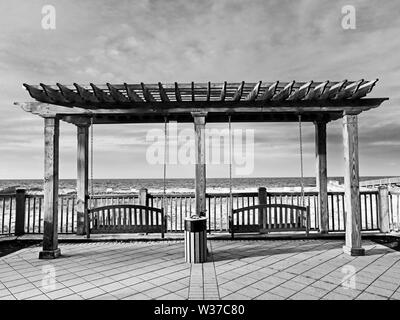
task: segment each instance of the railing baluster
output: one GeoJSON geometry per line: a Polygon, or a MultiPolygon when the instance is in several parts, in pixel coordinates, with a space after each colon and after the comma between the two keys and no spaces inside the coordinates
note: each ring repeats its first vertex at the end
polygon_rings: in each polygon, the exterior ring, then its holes
{"type": "Polygon", "coordinates": [[[10,195],[10,207],[9,220],[8,233],[11,234],[12,232],[12,207],[13,199],[10,195]]]}

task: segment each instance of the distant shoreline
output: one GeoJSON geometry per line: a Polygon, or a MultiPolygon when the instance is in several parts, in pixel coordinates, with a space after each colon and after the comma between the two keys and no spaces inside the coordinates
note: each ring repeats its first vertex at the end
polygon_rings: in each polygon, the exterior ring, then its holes
{"type": "MultiPolygon", "coordinates": [[[[93,194],[125,194],[136,193],[142,188],[148,189],[149,193],[162,193],[164,188],[164,183],[162,179],[93,179],[93,194]]],[[[262,186],[267,188],[270,192],[301,192],[301,179],[298,177],[271,177],[267,178],[232,178],[232,187],[234,192],[257,192],[258,188],[262,186]]],[[[0,193],[13,193],[17,187],[25,188],[31,194],[43,194],[43,179],[0,179],[0,193]]],[[[182,178],[170,178],[165,180],[166,186],[166,192],[170,194],[185,193],[189,193],[194,192],[195,186],[194,179],[182,178]]],[[[207,178],[207,193],[229,193],[229,187],[230,181],[226,178],[207,178]]],[[[72,194],[76,193],[76,179],[60,179],[59,186],[59,194],[64,195],[72,194]]],[[[343,177],[328,177],[328,191],[332,192],[336,191],[340,192],[343,191],[343,177]]],[[[304,177],[304,192],[317,192],[315,177],[304,177]]],[[[359,181],[389,178],[394,176],[362,176],[359,181]]],[[[91,194],[91,180],[89,183],[89,189],[91,194]]]]}

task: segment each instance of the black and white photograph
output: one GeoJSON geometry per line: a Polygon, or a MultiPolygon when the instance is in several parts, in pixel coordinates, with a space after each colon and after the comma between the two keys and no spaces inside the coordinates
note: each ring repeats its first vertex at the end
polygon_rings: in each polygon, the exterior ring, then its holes
{"type": "Polygon", "coordinates": [[[285,300],[316,300],[361,300],[400,300],[400,19],[400,2],[396,0],[268,0],[0,0],[0,46],[0,301],[0,305],[15,300],[126,300],[133,305],[140,299],[148,315],[162,319],[227,316],[244,318],[261,305],[285,300]]]}

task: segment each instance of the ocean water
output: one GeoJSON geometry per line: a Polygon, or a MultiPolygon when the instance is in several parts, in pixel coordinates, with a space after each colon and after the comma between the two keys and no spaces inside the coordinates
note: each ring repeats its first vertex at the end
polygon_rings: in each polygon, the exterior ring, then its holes
{"type": "MultiPolygon", "coordinates": [[[[93,182],[93,189],[94,193],[135,193],[141,188],[147,188],[150,193],[163,193],[163,179],[95,179],[93,182]]],[[[234,192],[256,192],[259,187],[263,186],[272,191],[300,191],[301,180],[297,177],[286,177],[278,178],[273,177],[269,178],[236,178],[232,179],[232,188],[234,192]]],[[[43,180],[39,179],[35,180],[0,180],[0,191],[12,190],[18,187],[26,188],[31,193],[42,193],[43,189],[43,180]]],[[[166,193],[181,193],[194,192],[195,184],[194,179],[166,179],[166,193]]],[[[207,192],[214,193],[225,193],[229,192],[229,179],[225,178],[207,178],[207,192]]],[[[72,179],[61,179],[59,186],[59,194],[68,194],[76,192],[76,180],[72,179]]],[[[343,177],[329,177],[328,191],[339,191],[343,190],[343,177]]],[[[306,177],[304,180],[305,191],[315,191],[315,177],[306,177]]],[[[363,177],[359,180],[367,180],[384,178],[385,177],[363,177]]],[[[90,183],[88,188],[91,190],[90,183]]]]}

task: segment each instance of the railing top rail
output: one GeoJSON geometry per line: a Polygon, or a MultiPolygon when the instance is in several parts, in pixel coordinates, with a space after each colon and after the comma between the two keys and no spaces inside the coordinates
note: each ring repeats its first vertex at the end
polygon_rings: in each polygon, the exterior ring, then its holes
{"type": "Polygon", "coordinates": [[[89,198],[93,199],[100,198],[113,198],[130,197],[137,197],[140,195],[137,193],[129,193],[117,194],[115,193],[111,194],[105,193],[103,194],[99,194],[89,195],[89,198]]]}
{"type": "MultiPolygon", "coordinates": [[[[129,194],[126,193],[122,194],[101,194],[89,195],[89,199],[103,199],[105,198],[110,199],[133,198],[138,198],[140,194],[134,193],[129,194]]],[[[266,196],[287,196],[296,197],[301,196],[301,192],[275,191],[268,191],[266,196]]],[[[232,192],[233,197],[257,197],[259,193],[255,192],[232,192]]],[[[168,197],[195,197],[195,193],[169,193],[165,195],[168,197]]],[[[228,193],[206,193],[206,197],[228,197],[231,195],[228,193]]],[[[26,193],[26,197],[31,198],[43,198],[43,194],[38,194],[26,193]]],[[[369,190],[367,191],[360,191],[360,194],[379,194],[379,190],[369,190]]],[[[148,193],[148,198],[154,198],[161,197],[164,195],[161,193],[148,193]]],[[[76,193],[72,194],[64,194],[58,196],[61,198],[76,198],[76,193]]],[[[344,195],[344,191],[329,191],[327,195],[344,195]]],[[[304,192],[304,196],[317,196],[318,192],[314,191],[304,192]]],[[[8,194],[0,194],[0,198],[9,197],[15,197],[15,193],[8,194]]],[[[391,194],[400,194],[400,191],[394,191],[392,190],[388,192],[391,194]]]]}
{"type": "Polygon", "coordinates": [[[140,205],[128,204],[118,204],[114,205],[110,205],[97,207],[88,209],[89,212],[104,211],[104,210],[117,209],[138,209],[155,212],[159,212],[159,213],[163,212],[163,209],[162,208],[158,208],[140,205]]]}
{"type": "Polygon", "coordinates": [[[0,194],[0,198],[9,197],[14,197],[17,195],[14,193],[8,193],[6,194],[0,194]]]}
{"type": "Polygon", "coordinates": [[[256,209],[271,208],[280,208],[293,209],[301,211],[307,211],[308,209],[308,207],[303,206],[299,206],[287,204],[262,204],[260,205],[256,205],[244,207],[232,210],[232,213],[238,213],[244,211],[252,210],[256,209]]]}

